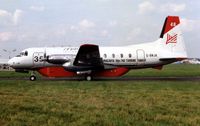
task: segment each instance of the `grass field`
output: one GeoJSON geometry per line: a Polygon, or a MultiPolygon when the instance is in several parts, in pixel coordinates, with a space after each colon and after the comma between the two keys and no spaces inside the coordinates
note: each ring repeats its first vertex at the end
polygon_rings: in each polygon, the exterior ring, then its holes
{"type": "MultiPolygon", "coordinates": [[[[188,126],[196,126],[200,125],[200,82],[198,81],[139,81],[95,81],[91,82],[83,81],[46,81],[40,80],[33,82],[21,80],[13,81],[15,80],[0,80],[0,125],[36,125],[34,126],[43,125],[55,125],[60,126],[64,125],[79,126],[83,125],[90,126],[124,126],[128,125],[155,126],[183,125],[188,126]]],[[[157,71],[148,69],[144,70],[131,71],[127,76],[131,76],[135,75],[139,77],[143,75],[146,76],[189,76],[199,76],[200,66],[198,65],[184,65],[178,66],[174,65],[170,65],[162,71],[157,73],[159,75],[154,75],[157,71]]],[[[24,76],[16,74],[12,76],[24,76]]],[[[13,73],[7,73],[8,76],[13,73]]],[[[2,76],[6,77],[6,73],[2,76]]]]}
{"type": "Polygon", "coordinates": [[[154,76],[158,76],[169,77],[167,76],[173,77],[177,77],[182,76],[186,77],[187,75],[187,77],[192,76],[200,76],[200,65],[183,64],[170,64],[172,65],[168,65],[164,66],[162,70],[152,69],[153,68],[144,69],[132,70],[124,76],[132,76],[141,77],[145,76],[149,77],[154,76]]]}

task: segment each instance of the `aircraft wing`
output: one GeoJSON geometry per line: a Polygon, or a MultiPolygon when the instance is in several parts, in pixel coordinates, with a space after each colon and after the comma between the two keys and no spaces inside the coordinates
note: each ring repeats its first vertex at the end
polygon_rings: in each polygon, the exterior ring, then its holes
{"type": "Polygon", "coordinates": [[[92,69],[90,70],[103,69],[104,67],[104,65],[101,57],[100,56],[99,49],[98,45],[85,44],[85,45],[80,46],[80,47],[74,61],[73,65],[81,68],[92,69]]]}

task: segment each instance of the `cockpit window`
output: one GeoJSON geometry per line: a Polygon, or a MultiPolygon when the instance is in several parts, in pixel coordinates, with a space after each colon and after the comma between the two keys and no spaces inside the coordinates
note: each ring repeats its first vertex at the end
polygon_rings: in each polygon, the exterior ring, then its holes
{"type": "Polygon", "coordinates": [[[21,51],[20,56],[24,56],[24,52],[22,52],[21,51]]]}
{"type": "Polygon", "coordinates": [[[28,51],[25,51],[24,55],[25,53],[25,56],[28,56],[28,51]]]}
{"type": "Polygon", "coordinates": [[[20,56],[17,57],[28,56],[28,51],[24,51],[26,52],[22,52],[21,51],[20,56]]]}

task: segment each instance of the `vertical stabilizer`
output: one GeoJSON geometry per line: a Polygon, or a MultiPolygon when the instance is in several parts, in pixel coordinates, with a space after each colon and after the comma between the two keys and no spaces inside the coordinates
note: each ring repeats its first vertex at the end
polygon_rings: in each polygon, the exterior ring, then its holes
{"type": "Polygon", "coordinates": [[[162,53],[162,56],[168,58],[187,58],[187,55],[184,42],[181,31],[180,24],[181,26],[180,20],[178,16],[168,16],[165,21],[160,37],[160,49],[162,53]]]}

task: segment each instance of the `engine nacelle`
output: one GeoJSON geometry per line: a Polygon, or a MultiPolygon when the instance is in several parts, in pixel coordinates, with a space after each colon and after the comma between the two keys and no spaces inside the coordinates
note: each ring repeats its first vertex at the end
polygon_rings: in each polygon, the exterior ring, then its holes
{"type": "Polygon", "coordinates": [[[65,55],[51,55],[47,56],[46,60],[48,63],[57,64],[63,64],[70,61],[71,60],[69,56],[65,55]]]}

